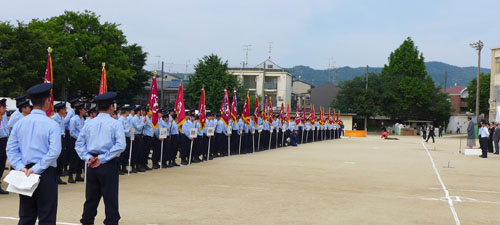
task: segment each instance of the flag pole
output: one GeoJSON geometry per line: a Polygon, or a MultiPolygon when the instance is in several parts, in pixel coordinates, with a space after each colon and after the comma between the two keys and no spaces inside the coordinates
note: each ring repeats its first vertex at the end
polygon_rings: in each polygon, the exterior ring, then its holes
{"type": "Polygon", "coordinates": [[[211,156],[210,155],[210,149],[211,141],[211,137],[212,136],[208,137],[209,141],[208,143],[208,147],[207,160],[210,160],[211,156]]]}
{"type": "Polygon", "coordinates": [[[231,135],[233,134],[229,135],[228,136],[228,156],[230,156],[230,143],[231,135]]]}
{"type": "Polygon", "coordinates": [[[239,129],[241,133],[239,136],[239,154],[241,154],[241,139],[243,132],[241,130],[241,128],[239,129]]]}
{"type": "Polygon", "coordinates": [[[192,152],[193,144],[193,140],[191,140],[190,149],[189,160],[189,164],[188,162],[189,166],[191,164],[192,152]]]}
{"type": "Polygon", "coordinates": [[[161,144],[160,155],[160,169],[162,169],[163,155],[163,150],[164,140],[161,140],[161,144]]]}
{"type": "Polygon", "coordinates": [[[258,140],[258,147],[257,145],[259,151],[260,149],[260,142],[261,136],[261,132],[257,132],[259,133],[258,140]]]}
{"type": "MultiPolygon", "coordinates": [[[[133,143],[132,138],[130,141],[129,153],[128,166],[128,175],[130,175],[131,169],[131,159],[132,153],[133,147],[132,149],[133,143]]],[[[132,135],[134,135],[133,133],[132,135]]]]}

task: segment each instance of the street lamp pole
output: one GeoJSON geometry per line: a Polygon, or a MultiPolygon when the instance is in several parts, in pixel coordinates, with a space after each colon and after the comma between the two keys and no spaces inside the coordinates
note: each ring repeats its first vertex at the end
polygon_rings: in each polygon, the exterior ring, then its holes
{"type": "Polygon", "coordinates": [[[475,109],[476,115],[476,122],[478,123],[480,119],[479,116],[480,115],[479,110],[479,106],[480,80],[480,61],[481,51],[484,45],[482,41],[480,39],[479,41],[471,44],[469,45],[476,50],[478,54],[478,60],[477,75],[476,94],[476,111],[475,109]]]}

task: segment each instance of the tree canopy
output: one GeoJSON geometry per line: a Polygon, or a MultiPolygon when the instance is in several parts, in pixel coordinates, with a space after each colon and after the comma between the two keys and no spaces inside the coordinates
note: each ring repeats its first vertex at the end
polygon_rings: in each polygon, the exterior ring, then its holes
{"type": "MultiPolygon", "coordinates": [[[[201,89],[204,85],[206,96],[206,107],[213,112],[219,112],[221,102],[224,95],[224,89],[228,88],[229,99],[232,103],[233,90],[236,90],[238,99],[239,112],[241,112],[242,107],[246,94],[241,84],[236,77],[227,73],[228,62],[223,60],[216,55],[212,54],[204,57],[198,61],[197,65],[195,65],[195,73],[189,77],[189,83],[186,84],[184,93],[185,97],[186,105],[192,108],[197,108],[199,101],[201,89]]],[[[253,97],[253,101],[255,101],[255,97],[253,97]]]]}
{"type": "Polygon", "coordinates": [[[444,123],[448,122],[451,111],[451,105],[447,98],[447,94],[440,92],[440,87],[436,86],[431,77],[427,74],[423,54],[421,54],[411,38],[407,38],[395,51],[391,53],[388,59],[388,64],[385,65],[380,74],[370,74],[369,81],[369,90],[364,90],[365,84],[364,76],[356,78],[351,81],[343,82],[340,86],[340,90],[336,100],[333,105],[345,112],[351,112],[363,116],[385,115],[394,120],[404,121],[409,119],[426,120],[432,120],[438,123],[444,123]]]}
{"type": "MultiPolygon", "coordinates": [[[[480,75],[480,99],[479,110],[480,114],[484,112],[486,116],[487,115],[489,111],[489,103],[488,101],[490,97],[490,73],[486,74],[482,73],[480,75]]],[[[466,99],[470,112],[475,113],[476,109],[475,107],[476,105],[476,92],[477,78],[472,79],[467,87],[467,91],[468,95],[466,99]]]]}
{"type": "Polygon", "coordinates": [[[136,44],[127,45],[126,37],[120,29],[118,24],[107,22],[101,23],[100,17],[91,11],[77,12],[66,11],[62,15],[41,20],[35,19],[26,24],[19,22],[15,25],[5,22],[0,22],[0,95],[13,97],[24,93],[26,89],[35,84],[43,81],[47,58],[47,47],[53,47],[52,58],[54,81],[54,93],[56,100],[66,100],[63,98],[81,97],[91,97],[97,94],[99,86],[102,61],[106,63],[108,90],[120,92],[119,101],[131,101],[143,88],[149,76],[147,72],[143,70],[145,64],[147,53],[143,52],[142,47],[136,44]]]}

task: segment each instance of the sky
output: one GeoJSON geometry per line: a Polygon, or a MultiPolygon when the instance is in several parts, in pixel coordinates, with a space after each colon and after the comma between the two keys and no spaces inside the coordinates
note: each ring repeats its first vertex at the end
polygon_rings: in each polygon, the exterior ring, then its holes
{"type": "Polygon", "coordinates": [[[0,21],[22,21],[26,23],[35,18],[43,19],[63,14],[65,10],[76,11],[90,10],[101,16],[101,22],[111,22],[119,24],[127,38],[129,44],[138,43],[149,53],[146,70],[158,69],[158,61],[165,61],[166,71],[175,72],[185,72],[187,63],[188,72],[192,72],[193,65],[203,56],[214,53],[228,61],[230,66],[237,67],[245,60],[245,45],[251,45],[248,54],[248,66],[254,66],[264,61],[270,56],[272,61],[285,68],[301,65],[305,65],[317,69],[348,66],[353,67],[367,66],[380,67],[387,63],[388,55],[408,37],[412,38],[427,61],[439,61],[458,66],[477,66],[477,52],[468,45],[481,39],[484,43],[481,67],[491,68],[491,48],[500,46],[500,1],[488,0],[465,1],[461,0],[421,0],[417,1],[361,0],[250,0],[243,1],[227,0],[183,0],[179,1],[125,0],[88,0],[84,1],[68,0],[53,0],[49,1],[31,0],[16,1],[8,0],[3,2],[0,8],[0,21]],[[273,46],[269,55],[269,45],[273,46]]]}

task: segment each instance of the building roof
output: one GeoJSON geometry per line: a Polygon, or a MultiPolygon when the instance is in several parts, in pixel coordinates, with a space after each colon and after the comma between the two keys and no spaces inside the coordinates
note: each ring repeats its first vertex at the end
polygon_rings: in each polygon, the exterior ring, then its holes
{"type": "Polygon", "coordinates": [[[468,88],[465,86],[455,86],[450,88],[449,88],[444,91],[445,92],[449,94],[453,94],[458,95],[462,93],[464,89],[468,88]]]}

